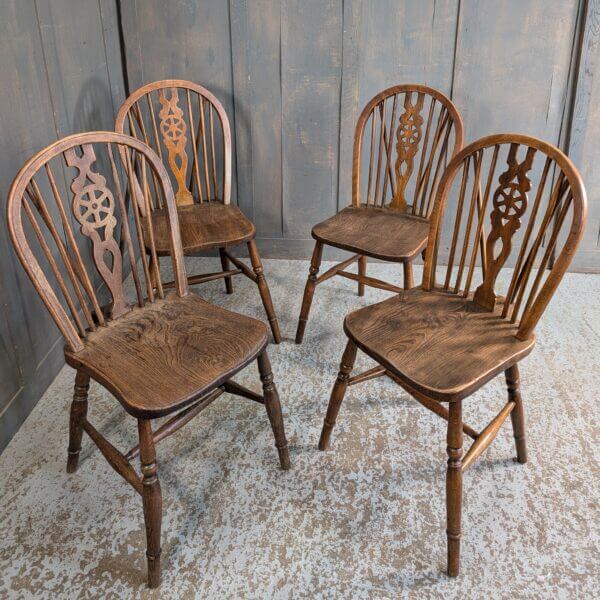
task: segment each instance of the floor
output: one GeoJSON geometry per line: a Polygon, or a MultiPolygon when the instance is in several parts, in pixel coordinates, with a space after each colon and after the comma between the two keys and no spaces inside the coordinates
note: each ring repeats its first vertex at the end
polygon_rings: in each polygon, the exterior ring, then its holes
{"type": "MultiPolygon", "coordinates": [[[[568,274],[537,331],[538,347],[521,365],[530,458],[527,465],[516,464],[510,424],[505,425],[494,443],[465,477],[462,575],[452,581],[445,576],[445,424],[385,378],[348,389],[329,452],[321,453],[315,447],[344,344],[341,326],[345,312],[389,296],[373,288],[358,299],[354,282],[336,277],[318,288],[303,346],[292,343],[308,263],[271,260],[264,264],[285,340],[270,350],[291,449],[292,471],[280,472],[266,415],[262,406],[226,394],[183,430],[158,446],[164,503],[162,587],[153,593],[145,588],[145,544],[141,502],[85,437],[80,470],[72,476],[65,474],[68,412],[74,376],[69,368],[63,370],[0,458],[0,597],[13,598],[488,598],[600,598],[600,445],[598,400],[600,385],[600,276],[568,274]]],[[[91,421],[123,451],[136,443],[135,423],[99,385],[91,386],[91,421]]],[[[256,289],[248,280],[236,278],[234,296],[225,296],[223,282],[206,284],[198,291],[218,304],[262,319],[263,314],[256,289]]],[[[499,377],[467,402],[465,420],[479,428],[497,412],[505,399],[504,382],[499,377]]],[[[369,274],[401,282],[401,272],[396,266],[369,263],[369,274]]],[[[256,368],[249,367],[237,380],[259,390],[256,368]]],[[[356,369],[369,368],[369,360],[359,355],[356,369]]],[[[214,270],[213,259],[199,259],[207,271],[214,270]]]]}

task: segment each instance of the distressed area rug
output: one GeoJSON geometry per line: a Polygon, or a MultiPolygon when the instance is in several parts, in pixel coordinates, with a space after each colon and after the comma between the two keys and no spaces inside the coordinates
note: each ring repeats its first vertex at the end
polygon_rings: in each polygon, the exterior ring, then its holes
{"type": "MultiPolygon", "coordinates": [[[[308,262],[271,260],[264,263],[285,342],[269,348],[291,450],[292,471],[280,472],[269,424],[263,406],[226,394],[187,426],[158,446],[159,472],[163,489],[162,586],[156,591],[146,590],[145,538],[140,498],[110,467],[85,435],[79,471],[70,477],[65,473],[69,407],[75,373],[65,367],[2,455],[0,461],[0,597],[11,598],[495,598],[596,598],[600,596],[599,432],[600,348],[600,276],[567,274],[537,331],[538,347],[520,364],[527,425],[529,463],[517,465],[509,420],[494,443],[464,477],[462,574],[452,581],[445,576],[445,422],[419,405],[393,383],[383,378],[349,388],[332,439],[332,450],[322,454],[315,447],[345,342],[341,327],[345,313],[390,295],[367,287],[365,298],[358,298],[355,283],[337,277],[318,287],[303,346],[293,342],[308,262]]],[[[123,452],[136,443],[136,425],[109,393],[92,383],[89,418],[123,452]]],[[[248,279],[234,278],[235,294],[227,297],[222,280],[194,288],[202,296],[222,306],[262,319],[264,315],[256,287],[248,279]]],[[[480,429],[506,402],[504,379],[499,377],[465,403],[465,421],[480,429]]],[[[369,263],[368,273],[401,284],[401,267],[369,263]]],[[[259,391],[258,372],[253,364],[237,377],[238,382],[259,391]]],[[[218,270],[215,259],[195,259],[207,271],[218,270]]],[[[360,352],[355,373],[373,364],[360,352]]]]}

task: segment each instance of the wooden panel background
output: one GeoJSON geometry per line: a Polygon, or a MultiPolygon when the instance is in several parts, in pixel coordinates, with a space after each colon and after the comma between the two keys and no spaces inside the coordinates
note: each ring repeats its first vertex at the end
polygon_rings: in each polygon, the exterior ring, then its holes
{"type": "MultiPolygon", "coordinates": [[[[600,74],[596,76],[600,31],[600,0],[284,0],[5,0],[0,3],[0,197],[5,198],[9,184],[23,160],[58,137],[77,131],[112,127],[114,115],[127,90],[160,78],[186,78],[207,86],[223,103],[231,120],[234,148],[233,199],[257,225],[259,246],[266,257],[307,258],[312,250],[311,226],[350,202],[350,166],[355,122],[362,107],[378,91],[397,82],[417,82],[434,86],[451,96],[464,117],[467,142],[487,133],[513,130],[537,135],[567,150],[584,175],[589,197],[589,221],[582,247],[575,260],[574,269],[600,272],[600,173],[592,167],[600,149],[600,74]]],[[[59,337],[13,257],[2,218],[0,241],[0,309],[3,313],[0,326],[0,449],[5,445],[62,363],[59,337]]]]}
{"type": "Polygon", "coordinates": [[[114,111],[125,98],[120,52],[116,0],[3,0],[0,4],[0,176],[1,217],[0,222],[0,403],[0,451],[4,448],[63,364],[62,339],[16,258],[8,237],[5,215],[5,203],[9,186],[21,165],[36,152],[62,136],[81,131],[113,128],[114,111]]]}

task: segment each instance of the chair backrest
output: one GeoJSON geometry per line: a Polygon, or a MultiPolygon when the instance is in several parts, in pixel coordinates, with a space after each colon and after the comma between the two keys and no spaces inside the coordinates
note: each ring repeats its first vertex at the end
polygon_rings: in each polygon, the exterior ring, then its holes
{"type": "Polygon", "coordinates": [[[352,205],[385,206],[425,218],[429,217],[432,209],[435,187],[449,159],[463,147],[463,122],[455,106],[446,96],[434,89],[419,84],[406,84],[388,88],[377,95],[366,105],[357,122],[354,141],[352,173],[352,205]]]}
{"type": "Polygon", "coordinates": [[[141,307],[164,296],[154,242],[154,231],[149,208],[149,170],[154,180],[167,216],[176,291],[181,297],[188,293],[183,254],[173,190],[166,170],[158,156],[146,145],[130,137],[112,132],[89,132],[70,136],[56,142],[39,152],[22,167],[10,188],[7,206],[7,216],[10,235],[18,256],[34,285],[72,350],[77,351],[83,348],[82,340],[95,331],[132,310],[134,303],[141,307]],[[129,264],[135,289],[135,299],[130,302],[123,284],[125,254],[129,264]],[[102,305],[98,287],[104,287],[108,302],[102,305]],[[144,285],[139,274],[139,262],[145,279],[144,285]],[[71,192],[65,191],[67,181],[71,192]]]}
{"type": "Polygon", "coordinates": [[[178,206],[214,200],[229,204],[231,192],[231,135],[229,122],[223,106],[215,96],[202,86],[183,80],[162,80],[145,85],[130,95],[122,105],[117,116],[115,126],[116,132],[128,134],[145,142],[168,164],[176,186],[175,195],[178,206]]]}
{"type": "Polygon", "coordinates": [[[437,192],[430,227],[423,281],[423,289],[438,289],[472,298],[474,303],[518,325],[517,338],[526,340],[532,333],[572,259],[583,233],[586,217],[586,193],[579,173],[567,156],[550,144],[533,137],[516,134],[499,134],[485,137],[467,146],[450,162],[441,179],[437,192]],[[514,267],[510,279],[506,272],[499,277],[504,293],[497,295],[495,289],[500,272],[505,265],[514,267]],[[446,211],[449,196],[456,202],[446,211]],[[448,213],[448,227],[444,221],[444,213],[448,213]]]}

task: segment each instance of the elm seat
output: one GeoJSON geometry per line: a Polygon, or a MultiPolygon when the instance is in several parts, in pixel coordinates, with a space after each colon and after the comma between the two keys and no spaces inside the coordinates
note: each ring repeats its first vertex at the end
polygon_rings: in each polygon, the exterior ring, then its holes
{"type": "Polygon", "coordinates": [[[498,317],[504,305],[500,304],[492,313],[474,303],[471,299],[448,293],[433,291],[426,292],[415,288],[384,301],[352,312],[345,318],[344,330],[360,349],[373,358],[409,387],[439,401],[466,397],[485,383],[530,353],[535,343],[534,335],[523,342],[515,337],[519,325],[498,317]]]}
{"type": "Polygon", "coordinates": [[[399,262],[410,261],[425,248],[430,225],[427,219],[400,212],[392,209],[368,206],[358,207],[350,206],[330,218],[314,226],[312,232],[313,239],[326,244],[353,252],[370,256],[384,260],[399,262]]]}
{"type": "Polygon", "coordinates": [[[170,292],[161,300],[146,304],[142,309],[136,307],[116,321],[89,334],[84,343],[84,349],[74,352],[67,348],[64,353],[68,364],[87,373],[110,390],[129,413],[138,418],[152,418],[168,414],[187,405],[224,382],[255,359],[266,347],[268,340],[267,328],[262,322],[221,308],[209,303],[192,293],[182,297],[170,292]]]}
{"type": "MultiPolygon", "coordinates": [[[[212,201],[177,207],[184,254],[217,248],[222,248],[237,245],[251,240],[255,237],[256,231],[252,222],[248,220],[237,206],[216,201],[212,201]]],[[[169,239],[169,229],[164,209],[159,209],[152,212],[155,242],[158,255],[164,256],[170,254],[169,239]]],[[[147,226],[144,222],[144,236],[147,241],[147,226]]]]}

